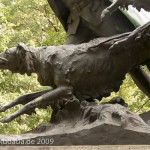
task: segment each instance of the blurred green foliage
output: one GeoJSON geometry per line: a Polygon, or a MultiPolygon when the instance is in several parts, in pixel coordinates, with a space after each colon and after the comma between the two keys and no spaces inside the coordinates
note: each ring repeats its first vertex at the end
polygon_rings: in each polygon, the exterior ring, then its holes
{"type": "MultiPolygon", "coordinates": [[[[60,23],[53,13],[48,4],[46,0],[38,1],[40,0],[10,0],[12,1],[6,0],[0,0],[0,43],[1,41],[0,48],[1,52],[9,47],[13,47],[19,42],[23,42],[29,45],[36,47],[42,45],[59,45],[65,42],[66,38],[66,35],[60,23]]],[[[35,74],[30,77],[26,76],[22,76],[18,74],[13,74],[8,71],[0,71],[0,106],[7,103],[22,94],[29,93],[33,91],[37,91],[49,87],[44,87],[40,86],[36,80],[36,76],[35,74]]],[[[49,121],[51,112],[50,106],[47,110],[36,109],[36,113],[31,116],[26,115],[22,115],[22,116],[9,123],[5,124],[0,124],[0,134],[17,133],[21,133],[29,130],[41,123],[49,121]]],[[[140,109],[139,113],[145,111],[149,110],[150,106],[149,101],[141,110],[140,108],[148,99],[135,85],[129,75],[127,75],[126,79],[120,89],[119,93],[112,93],[111,97],[118,95],[122,97],[126,100],[129,105],[129,108],[134,111],[138,111],[140,109]]],[[[0,113],[0,118],[12,113],[16,110],[20,108],[20,105],[8,110],[4,113],[0,113]]],[[[110,98],[103,98],[103,101],[109,100],[110,98]]]]}

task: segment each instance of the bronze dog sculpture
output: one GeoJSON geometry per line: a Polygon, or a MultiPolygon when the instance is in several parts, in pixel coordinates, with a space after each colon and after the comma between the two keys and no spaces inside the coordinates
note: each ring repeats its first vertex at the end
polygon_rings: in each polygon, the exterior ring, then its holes
{"type": "Polygon", "coordinates": [[[20,42],[17,47],[11,48],[0,54],[0,69],[8,69],[14,73],[18,73],[31,75],[31,73],[36,73],[38,76],[38,80],[41,85],[51,86],[53,88],[50,90],[46,90],[21,96],[15,100],[5,106],[1,107],[0,111],[2,112],[18,104],[25,104],[22,108],[9,116],[1,120],[2,123],[8,122],[23,114],[27,114],[34,111],[35,108],[41,107],[71,100],[77,98],[80,102],[84,100],[106,97],[109,96],[112,91],[118,91],[123,79],[124,79],[126,74],[133,68],[141,64],[145,64],[149,62],[150,56],[150,23],[143,26],[138,28],[132,33],[127,33],[115,36],[108,38],[99,38],[89,42],[77,45],[46,46],[35,48],[28,47],[24,44],[20,42]],[[125,40],[128,43],[124,43],[125,40]],[[114,42],[116,44],[113,46],[114,42]]]}

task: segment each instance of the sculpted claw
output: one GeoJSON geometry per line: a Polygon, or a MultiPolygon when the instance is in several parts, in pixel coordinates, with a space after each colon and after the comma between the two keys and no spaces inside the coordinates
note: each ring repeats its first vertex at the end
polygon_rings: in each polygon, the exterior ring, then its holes
{"type": "Polygon", "coordinates": [[[107,9],[103,10],[103,11],[101,15],[101,22],[102,22],[111,16],[111,14],[109,10],[107,9]]]}

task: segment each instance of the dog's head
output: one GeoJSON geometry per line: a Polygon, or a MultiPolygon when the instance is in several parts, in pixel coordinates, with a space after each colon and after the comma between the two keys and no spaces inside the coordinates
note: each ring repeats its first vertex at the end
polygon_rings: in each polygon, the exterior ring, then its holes
{"type": "Polygon", "coordinates": [[[16,47],[10,48],[5,51],[5,52],[0,53],[0,69],[7,69],[13,72],[14,73],[22,73],[20,74],[28,73],[26,74],[30,75],[32,71],[32,68],[29,63],[30,62],[29,58],[30,52],[29,48],[24,44],[23,43],[19,43],[16,47]]]}

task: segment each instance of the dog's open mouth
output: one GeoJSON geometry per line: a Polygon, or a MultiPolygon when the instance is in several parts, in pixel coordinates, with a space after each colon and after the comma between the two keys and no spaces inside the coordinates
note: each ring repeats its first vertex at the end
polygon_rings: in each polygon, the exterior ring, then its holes
{"type": "Polygon", "coordinates": [[[0,57],[0,68],[3,69],[2,67],[5,67],[7,65],[8,61],[7,59],[0,57]]]}

